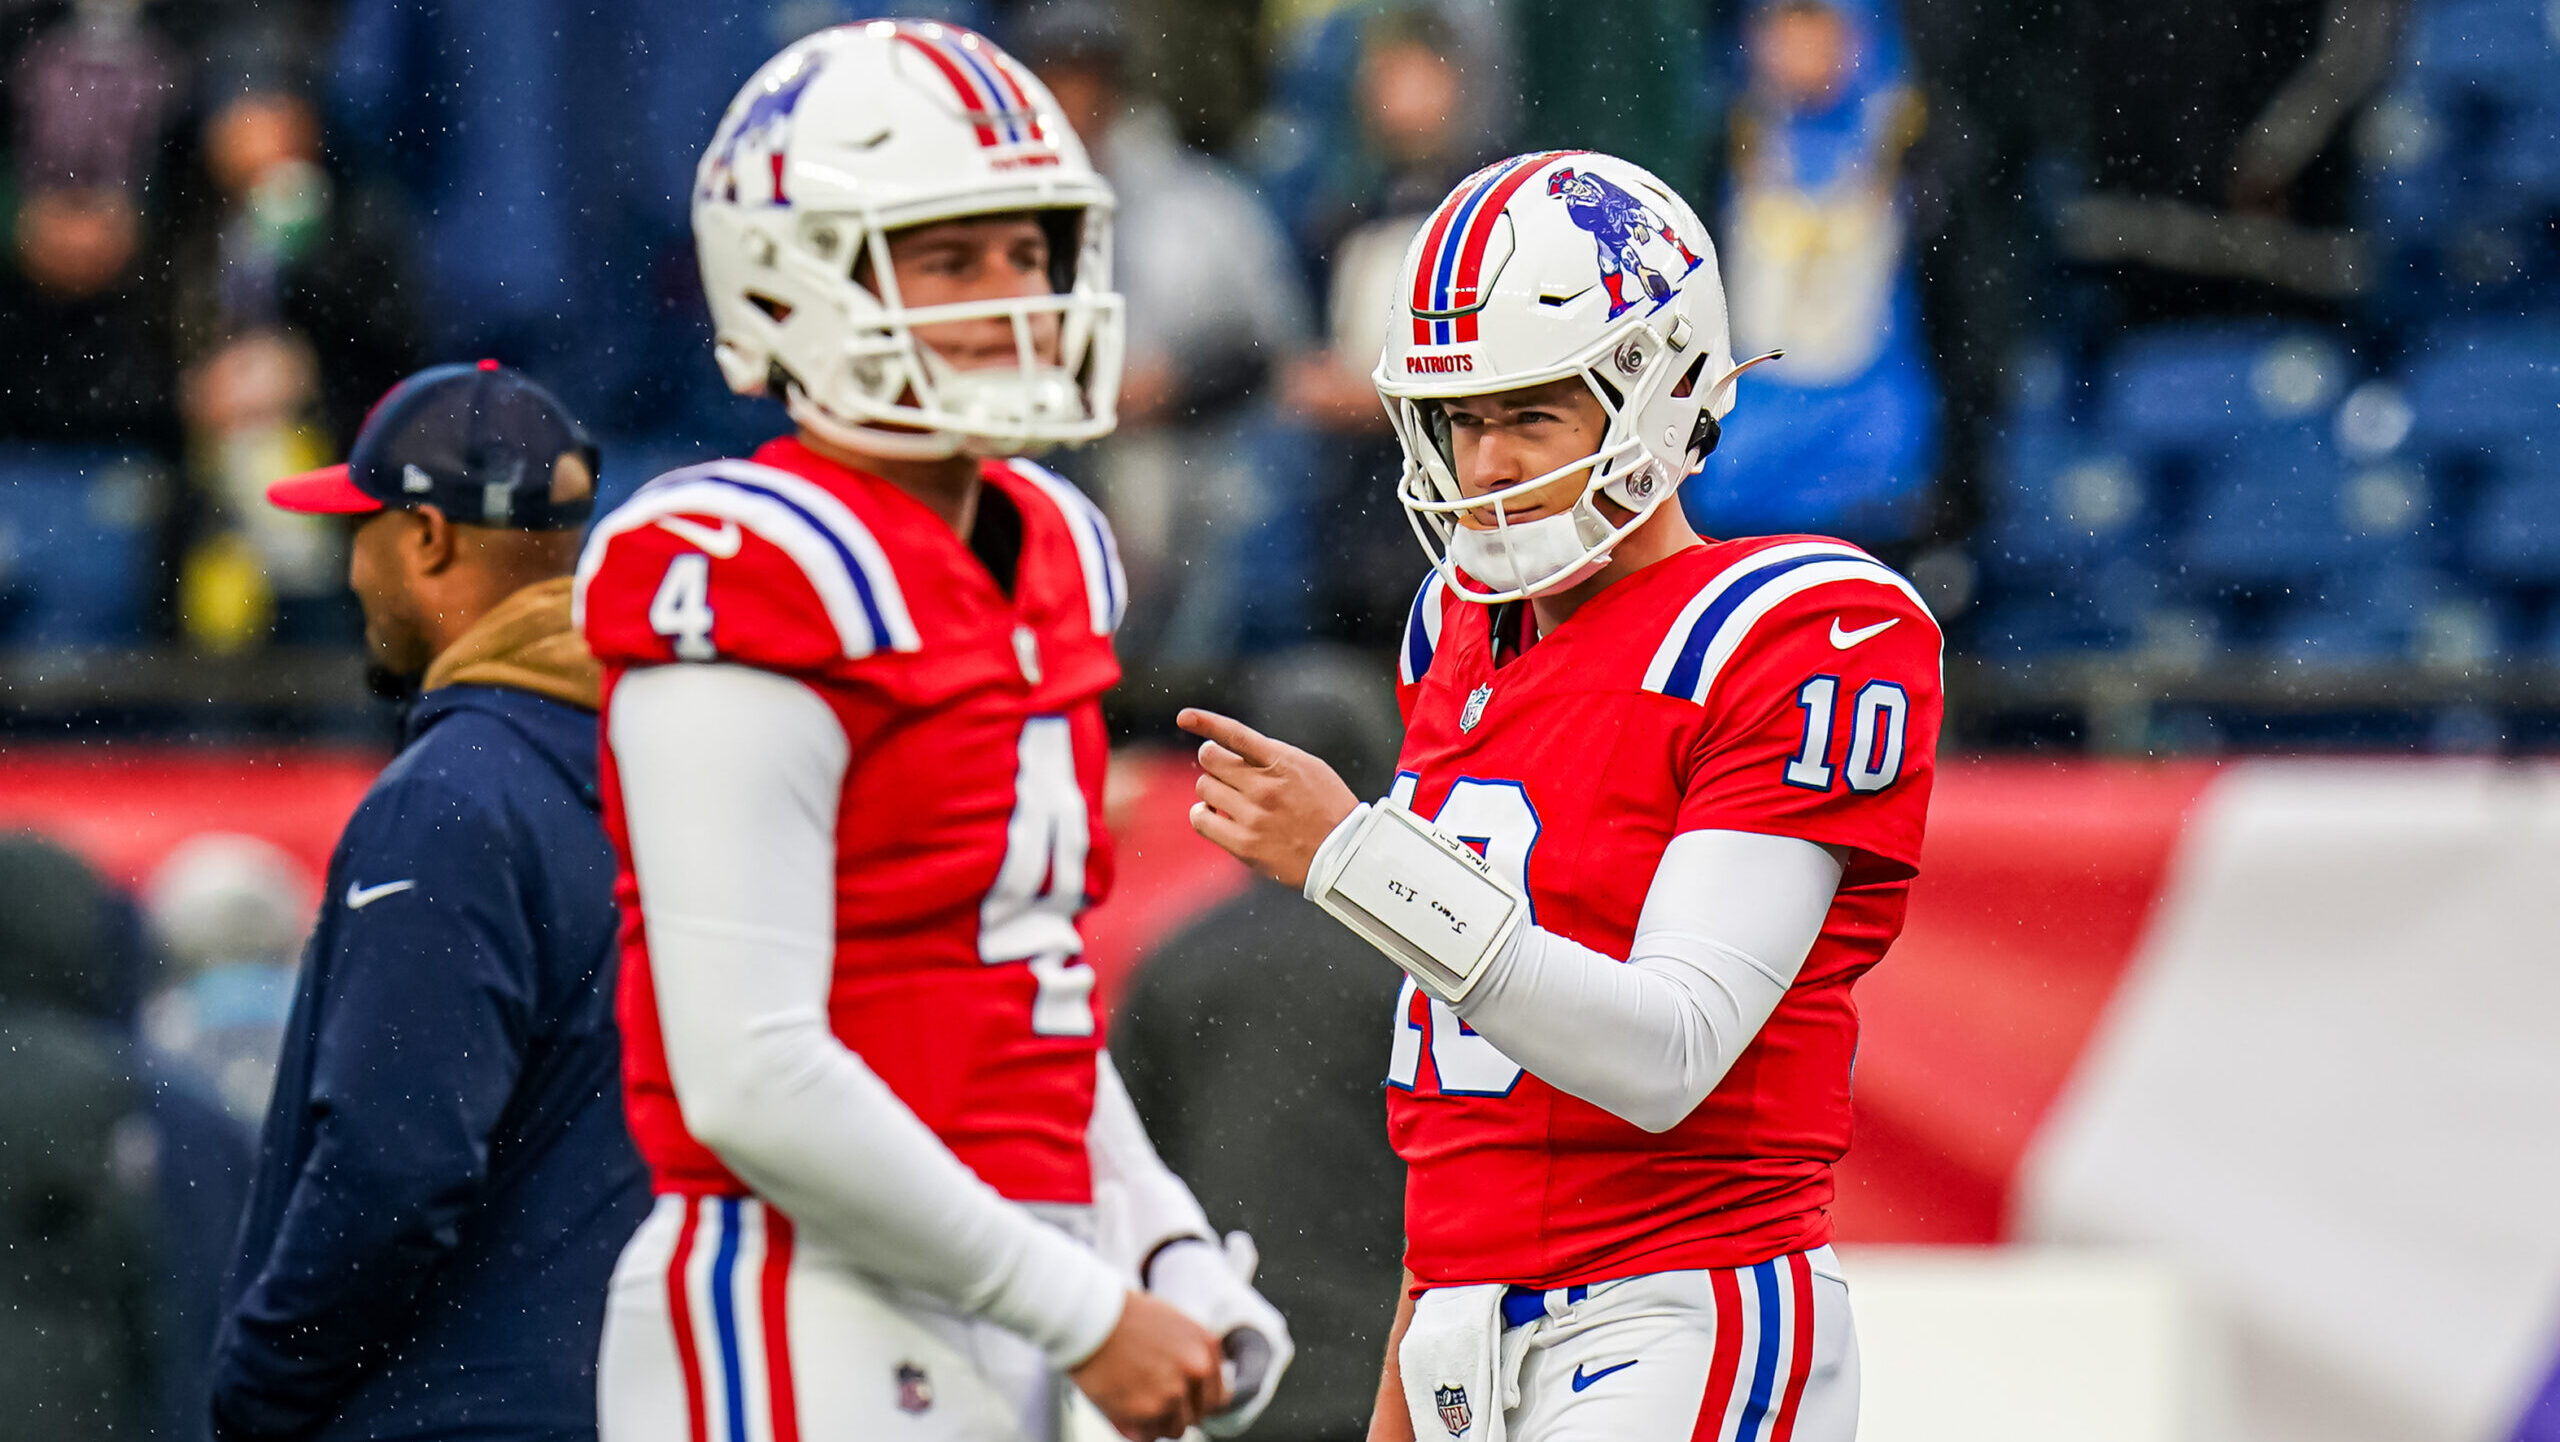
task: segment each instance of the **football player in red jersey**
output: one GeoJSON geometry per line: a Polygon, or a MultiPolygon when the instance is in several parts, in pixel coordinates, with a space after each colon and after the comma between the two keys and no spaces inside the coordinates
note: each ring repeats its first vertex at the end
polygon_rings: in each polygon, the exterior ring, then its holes
{"type": "Polygon", "coordinates": [[[1111,880],[1100,806],[1107,745],[1097,699],[1119,676],[1111,645],[1125,582],[1102,514],[1064,480],[1010,454],[1109,431],[1121,305],[1107,277],[1110,194],[1035,78],[980,37],[942,25],[871,22],[812,35],[767,63],[732,104],[698,170],[693,217],[722,369],[732,388],[783,400],[798,429],[743,461],[717,461],[658,477],[595,527],[578,573],[581,625],[605,668],[606,822],[624,859],[621,1005],[628,1114],[659,1198],[623,1254],[608,1300],[598,1379],[606,1442],[782,1442],[899,1437],[1047,1442],[1061,1432],[1073,1382],[1129,1437],[1250,1424],[1290,1357],[1286,1326],[1238,1273],[1190,1194],[1157,1158],[1099,1042],[1076,918],[1111,880]]]}
{"type": "Polygon", "coordinates": [[[1611,156],[1549,152],[1501,161],[1461,184],[1416,237],[1377,381],[1406,448],[1401,495],[1435,563],[1413,604],[1399,668],[1408,735],[1390,797],[1361,806],[1318,759],[1209,712],[1184,713],[1204,743],[1195,828],[1337,916],[1407,970],[1388,1062],[1390,1133],[1408,1165],[1406,1292],[1370,1436],[1839,1442],[1855,1434],[1858,1367],[1846,1291],[1829,1247],[1833,1165],[1847,1148],[1856,1020],[1850,987],[1898,934],[1920,849],[1941,712],[1939,628],[1906,581],[1852,545],[1812,536],[1702,541],[1671,497],[1714,444],[1736,374],[1711,242],[1689,206],[1651,174],[1611,156]],[[1600,182],[1665,220],[1665,284],[1636,304],[1612,301],[1578,197],[1600,182]]]}

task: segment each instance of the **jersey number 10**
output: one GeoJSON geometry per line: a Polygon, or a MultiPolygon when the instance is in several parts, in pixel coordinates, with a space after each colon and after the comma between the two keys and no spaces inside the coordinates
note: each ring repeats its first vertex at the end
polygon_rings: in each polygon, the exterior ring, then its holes
{"type": "Polygon", "coordinates": [[[1850,744],[1843,765],[1835,767],[1830,758],[1840,680],[1829,674],[1810,677],[1799,690],[1797,703],[1804,714],[1800,748],[1786,764],[1783,779],[1788,786],[1827,793],[1835,788],[1835,776],[1844,777],[1851,792],[1863,794],[1884,790],[1898,779],[1903,763],[1909,699],[1904,687],[1892,681],[1871,680],[1859,689],[1850,712],[1850,744]]]}

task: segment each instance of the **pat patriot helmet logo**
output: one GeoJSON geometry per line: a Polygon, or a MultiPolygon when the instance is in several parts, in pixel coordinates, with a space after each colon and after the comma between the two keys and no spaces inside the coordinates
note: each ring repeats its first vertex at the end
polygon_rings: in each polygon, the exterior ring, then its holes
{"type": "Polygon", "coordinates": [[[1465,1388],[1461,1386],[1440,1385],[1436,1390],[1434,1398],[1438,1413],[1445,1427],[1452,1436],[1460,1436],[1467,1431],[1472,1421],[1472,1414],[1465,1388]]]}
{"type": "Polygon", "coordinates": [[[823,66],[823,52],[809,49],[790,72],[776,77],[740,111],[734,130],[716,140],[713,158],[704,175],[703,194],[739,202],[739,163],[746,154],[760,154],[769,173],[769,204],[785,208],[791,203],[784,189],[784,167],[790,142],[792,116],[809,85],[823,66]]]}
{"type": "Polygon", "coordinates": [[[1661,213],[1598,173],[1583,173],[1566,164],[1548,175],[1547,194],[1562,201],[1573,224],[1592,235],[1597,249],[1599,270],[1611,302],[1608,318],[1613,321],[1637,304],[1624,293],[1625,276],[1631,272],[1642,282],[1657,311],[1676,293],[1675,279],[1663,273],[1676,265],[1678,278],[1684,278],[1702,264],[1661,213]]]}

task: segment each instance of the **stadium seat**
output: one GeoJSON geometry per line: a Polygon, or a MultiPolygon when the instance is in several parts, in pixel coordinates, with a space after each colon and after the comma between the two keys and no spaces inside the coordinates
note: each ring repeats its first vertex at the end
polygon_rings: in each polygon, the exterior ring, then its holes
{"type": "Polygon", "coordinates": [[[2433,91],[2474,90],[2506,105],[2528,105],[2560,66],[2560,49],[2541,0],[2454,0],[2416,6],[2405,47],[2409,75],[2418,83],[2433,91]]]}
{"type": "Polygon", "coordinates": [[[2425,441],[2496,445],[2528,432],[2560,430],[2560,323],[2508,319],[2457,323],[2443,327],[2431,335],[2406,373],[2406,389],[2418,436],[2425,441]]]}
{"type": "Polygon", "coordinates": [[[2386,565],[2344,569],[2326,578],[2315,593],[2284,606],[2269,624],[2268,650],[2278,658],[2306,667],[2371,665],[2415,662],[2441,669],[2460,669],[2489,661],[2497,648],[2487,606],[2455,577],[2419,566],[2386,565]]]}
{"type": "Polygon", "coordinates": [[[2464,550],[2473,571],[2511,584],[2540,585],[2560,582],[2560,440],[2544,443],[2521,438],[2495,451],[2491,470],[2465,527],[2464,550]]]}
{"type": "Polygon", "coordinates": [[[2109,558],[2136,554],[2156,544],[2161,512],[2156,484],[2131,455],[2104,447],[2048,418],[2016,422],[2001,442],[2000,473],[1980,547],[1983,559],[1996,570],[2028,575],[2086,568],[2109,558]]]}
{"type": "MultiPolygon", "coordinates": [[[[2547,82],[2543,89],[2502,117],[2488,156],[2488,176],[2494,181],[2514,188],[2525,200],[2547,202],[2560,197],[2560,95],[2552,95],[2547,82]]],[[[2550,67],[2549,74],[2560,75],[2560,61],[2550,67]]]]}
{"type": "Polygon", "coordinates": [[[2079,652],[2124,650],[2142,643],[2163,590],[2158,574],[2137,561],[2119,558],[2041,587],[2013,586],[1991,598],[1970,625],[1974,648],[1987,655],[2014,658],[2079,652]]]}
{"type": "Polygon", "coordinates": [[[162,477],[152,462],[123,452],[28,445],[0,445],[0,644],[43,648],[128,644],[141,638],[154,521],[160,512],[162,477]]]}
{"type": "Polygon", "coordinates": [[[2263,325],[2171,325],[2129,336],[2107,360],[2101,423],[2108,440],[2144,452],[2209,448],[2248,432],[2303,420],[2333,405],[2349,379],[2349,360],[2342,346],[2320,333],[2263,325]]]}
{"type": "Polygon", "coordinates": [[[2239,585],[2299,585],[2325,571],[2343,567],[2418,563],[2430,548],[2436,520],[2424,470],[2402,459],[2355,466],[2317,430],[2306,424],[2244,439],[2213,461],[2178,549],[2181,559],[2203,579],[2239,585]]]}

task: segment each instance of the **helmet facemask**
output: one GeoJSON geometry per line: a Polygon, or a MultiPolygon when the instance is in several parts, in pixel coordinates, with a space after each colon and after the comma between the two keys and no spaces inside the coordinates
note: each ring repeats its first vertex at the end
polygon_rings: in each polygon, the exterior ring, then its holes
{"type": "Polygon", "coordinates": [[[1047,293],[924,306],[905,304],[889,253],[894,232],[978,217],[967,213],[889,224],[867,214],[841,213],[802,217],[798,226],[811,270],[801,288],[832,296],[841,309],[834,352],[802,357],[788,341],[789,312],[774,319],[784,334],[772,350],[780,394],[795,421],[831,441],[876,455],[930,459],[961,453],[1010,455],[1088,441],[1113,430],[1122,354],[1122,301],[1098,279],[1109,275],[1110,224],[1107,205],[1030,211],[1049,237],[1051,289],[1047,293]],[[917,335],[938,325],[991,319],[1005,320],[1013,337],[1014,363],[962,368],[950,362],[917,335]],[[1039,331],[1055,328],[1055,359],[1042,355],[1039,331]]]}
{"type": "MultiPolygon", "coordinates": [[[[1389,396],[1387,408],[1406,459],[1397,492],[1418,539],[1455,594],[1486,605],[1535,596],[1575,585],[1604,566],[1616,545],[1639,528],[1703,461],[1713,436],[1696,429],[1669,459],[1637,432],[1637,423],[1673,371],[1681,348],[1640,322],[1632,333],[1614,331],[1592,356],[1581,357],[1560,374],[1578,379],[1600,405],[1605,421],[1600,441],[1591,453],[1528,479],[1470,496],[1458,480],[1444,402],[1459,396],[1389,396]],[[1512,522],[1504,507],[1575,475],[1584,472],[1579,493],[1566,510],[1528,522],[1512,522]],[[1635,361],[1635,386],[1624,392],[1601,373],[1598,363],[1605,356],[1623,372],[1635,361]],[[1612,521],[1595,503],[1603,495],[1630,514],[1624,522],[1612,521]],[[1470,513],[1490,517],[1491,526],[1466,526],[1470,513]],[[1648,361],[1667,352],[1671,360],[1648,366],[1648,361]]],[[[1690,395],[1709,356],[1698,350],[1673,382],[1675,395],[1690,395]]]]}

